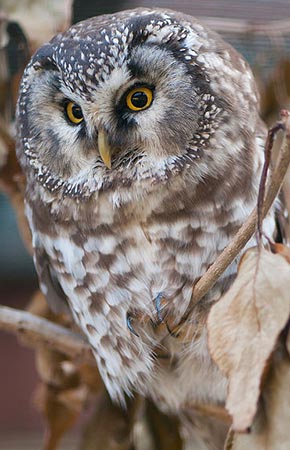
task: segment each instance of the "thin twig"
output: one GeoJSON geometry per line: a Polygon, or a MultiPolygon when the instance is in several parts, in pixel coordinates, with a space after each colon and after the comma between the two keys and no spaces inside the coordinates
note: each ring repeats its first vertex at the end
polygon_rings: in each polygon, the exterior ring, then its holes
{"type": "Polygon", "coordinates": [[[265,146],[265,159],[262,171],[259,187],[258,193],[257,208],[257,216],[258,214],[257,225],[258,239],[260,244],[262,237],[263,208],[266,188],[267,177],[270,166],[274,141],[278,131],[285,128],[285,124],[281,121],[279,122],[269,130],[265,146]]]}
{"type": "MultiPolygon", "coordinates": [[[[214,285],[220,276],[239,254],[249,240],[253,235],[256,229],[258,219],[257,208],[255,207],[248,219],[239,230],[233,239],[207,271],[194,286],[190,306],[186,313],[186,317],[190,314],[195,306],[214,285]]],[[[285,127],[284,137],[279,156],[272,178],[271,182],[268,186],[265,198],[262,216],[264,219],[280,190],[290,162],[290,112],[283,110],[280,115],[285,127]]]]}
{"type": "Polygon", "coordinates": [[[24,339],[25,342],[32,346],[45,345],[61,352],[79,362],[84,362],[94,365],[96,365],[89,346],[83,337],[74,332],[69,329],[43,318],[41,318],[28,312],[4,306],[0,306],[0,328],[14,333],[24,339]]]}

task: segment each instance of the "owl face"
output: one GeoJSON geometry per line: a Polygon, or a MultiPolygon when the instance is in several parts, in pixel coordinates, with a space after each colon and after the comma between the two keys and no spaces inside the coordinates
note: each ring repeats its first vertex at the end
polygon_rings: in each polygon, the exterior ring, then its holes
{"type": "Polygon", "coordinates": [[[149,180],[151,186],[164,182],[180,172],[188,172],[191,179],[197,183],[209,174],[221,177],[221,167],[238,155],[238,151],[225,145],[230,134],[247,133],[247,113],[244,108],[241,117],[231,118],[231,112],[240,98],[245,104],[245,93],[235,91],[232,84],[234,78],[241,83],[244,75],[248,112],[256,105],[251,76],[246,70],[244,62],[223,45],[219,52],[219,39],[206,31],[198,24],[192,24],[173,12],[134,10],[100,18],[93,18],[74,26],[66,32],[57,36],[35,54],[25,72],[22,83],[18,111],[21,146],[24,151],[20,156],[22,163],[31,170],[46,190],[66,196],[82,198],[100,190],[110,189],[118,184],[126,187],[149,180]],[[232,83],[224,79],[225,73],[232,83]],[[221,146],[221,136],[225,142],[221,146]]]}

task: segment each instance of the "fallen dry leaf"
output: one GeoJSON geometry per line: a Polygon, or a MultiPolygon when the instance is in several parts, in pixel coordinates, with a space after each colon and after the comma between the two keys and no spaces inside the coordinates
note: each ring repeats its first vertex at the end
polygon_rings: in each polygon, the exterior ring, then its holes
{"type": "Polygon", "coordinates": [[[278,254],[274,254],[264,249],[259,252],[256,247],[246,252],[241,261],[237,278],[227,293],[211,309],[208,320],[209,346],[211,354],[216,363],[229,380],[228,392],[226,407],[233,419],[233,429],[237,431],[246,431],[251,425],[256,412],[260,389],[261,379],[268,359],[273,351],[279,334],[286,324],[289,316],[290,308],[290,266],[284,258],[278,254]]]}
{"type": "Polygon", "coordinates": [[[80,379],[79,374],[77,368],[73,364],[73,363],[64,359],[65,358],[63,354],[57,351],[51,349],[44,346],[39,346],[36,351],[36,366],[38,374],[41,380],[45,383],[56,388],[67,389],[76,388],[80,383],[80,379]],[[66,365],[70,364],[72,366],[72,370],[69,372],[65,370],[66,365]]]}
{"type": "Polygon", "coordinates": [[[56,450],[65,432],[71,428],[84,409],[89,395],[89,388],[82,382],[77,368],[72,361],[66,360],[62,354],[58,352],[42,346],[37,349],[36,354],[36,360],[38,372],[42,381],[36,395],[35,401],[36,405],[44,417],[46,425],[43,450],[56,450]]]}
{"type": "Polygon", "coordinates": [[[87,393],[82,387],[66,391],[47,385],[43,383],[38,390],[38,402],[46,421],[46,427],[44,439],[43,450],[56,450],[59,446],[60,442],[63,437],[64,433],[68,431],[75,423],[83,409],[87,393]]]}
{"type": "Polygon", "coordinates": [[[97,398],[94,414],[90,417],[83,433],[82,439],[79,446],[80,450],[132,450],[132,432],[135,402],[128,403],[126,411],[111,401],[104,388],[97,398]]]}
{"type": "Polygon", "coordinates": [[[289,358],[284,349],[282,357],[281,351],[276,352],[275,357],[268,374],[267,380],[264,387],[257,415],[256,416],[250,433],[246,434],[232,433],[231,440],[231,446],[227,450],[290,450],[290,435],[289,431],[290,415],[290,362],[289,358]]]}
{"type": "Polygon", "coordinates": [[[78,388],[72,389],[63,390],[59,393],[58,398],[59,402],[70,411],[76,413],[76,418],[83,411],[89,395],[88,388],[84,385],[80,385],[78,388]]]}
{"type": "Polygon", "coordinates": [[[5,164],[7,160],[7,150],[0,133],[0,171],[5,164]]]}
{"type": "Polygon", "coordinates": [[[279,254],[284,257],[289,264],[290,264],[290,248],[283,244],[279,243],[271,243],[271,249],[273,253],[275,253],[279,254]]]}

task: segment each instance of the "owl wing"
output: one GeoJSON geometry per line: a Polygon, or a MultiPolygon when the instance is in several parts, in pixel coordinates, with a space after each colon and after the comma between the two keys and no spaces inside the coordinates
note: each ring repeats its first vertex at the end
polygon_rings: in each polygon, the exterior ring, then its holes
{"type": "Polygon", "coordinates": [[[36,247],[34,254],[34,261],[39,280],[41,290],[45,296],[48,303],[52,311],[57,314],[65,313],[66,314],[70,314],[70,310],[68,305],[67,298],[58,280],[57,275],[50,262],[47,254],[42,247],[36,247]]]}

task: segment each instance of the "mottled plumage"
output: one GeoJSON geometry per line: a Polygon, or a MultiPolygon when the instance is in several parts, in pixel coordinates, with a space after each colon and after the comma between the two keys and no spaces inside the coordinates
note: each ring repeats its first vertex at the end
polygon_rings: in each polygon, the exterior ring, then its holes
{"type": "MultiPolygon", "coordinates": [[[[194,18],[171,11],[138,9],[109,16],[96,17],[73,26],[36,52],[23,75],[18,106],[18,154],[27,179],[26,210],[32,232],[36,266],[42,289],[55,309],[69,305],[75,321],[86,335],[92,347],[101,374],[112,398],[122,402],[125,394],[137,391],[151,397],[165,410],[179,410],[194,402],[223,402],[226,390],[226,382],[208,354],[205,323],[209,307],[229,285],[236,270],[236,262],[230,266],[220,280],[187,320],[184,333],[177,336],[170,332],[182,319],[189,305],[193,283],[200,277],[232,238],[255,205],[262,162],[265,131],[258,114],[258,97],[252,74],[245,61],[228,45],[194,18]],[[139,110],[130,109],[131,97],[139,110]]],[[[269,235],[273,232],[274,224],[271,215],[264,223],[269,235]]]]}

